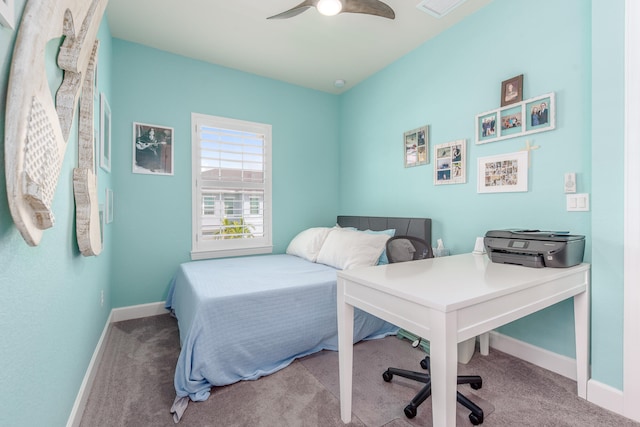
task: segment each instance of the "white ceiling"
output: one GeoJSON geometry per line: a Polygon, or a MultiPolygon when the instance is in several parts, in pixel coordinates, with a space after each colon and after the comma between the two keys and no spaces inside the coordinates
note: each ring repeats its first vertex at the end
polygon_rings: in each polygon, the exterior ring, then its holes
{"type": "Polygon", "coordinates": [[[383,0],[395,10],[395,20],[368,15],[343,13],[333,17],[322,16],[313,8],[295,17],[282,20],[269,20],[265,18],[290,9],[302,0],[109,0],[107,11],[109,26],[114,37],[200,60],[302,86],[331,93],[340,93],[352,87],[490,2],[492,0],[467,0],[442,18],[438,19],[416,7],[421,0],[383,0]],[[341,89],[334,86],[335,79],[345,79],[346,85],[341,89]]]}

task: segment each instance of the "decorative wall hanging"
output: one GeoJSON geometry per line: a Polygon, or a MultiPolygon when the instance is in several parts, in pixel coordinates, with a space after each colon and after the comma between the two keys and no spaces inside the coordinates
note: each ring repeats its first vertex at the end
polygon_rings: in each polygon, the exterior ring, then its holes
{"type": "Polygon", "coordinates": [[[466,140],[463,139],[452,142],[436,145],[434,149],[435,156],[434,179],[434,185],[451,184],[458,184],[466,182],[466,140]]]}
{"type": "Polygon", "coordinates": [[[523,97],[523,75],[521,75],[511,78],[502,82],[501,93],[501,107],[522,101],[523,97]]]}
{"type": "Polygon", "coordinates": [[[111,170],[111,109],[104,93],[100,93],[100,167],[109,173],[111,170]]]}
{"type": "Polygon", "coordinates": [[[405,132],[403,138],[404,162],[405,167],[412,167],[429,163],[428,131],[428,126],[424,126],[422,127],[405,132]]]}
{"type": "Polygon", "coordinates": [[[76,228],[77,240],[80,251],[84,256],[96,256],[102,251],[102,241],[100,229],[99,207],[97,193],[97,180],[95,172],[94,115],[93,95],[95,72],[99,45],[99,41],[95,40],[93,49],[85,75],[80,102],[80,113],[78,139],[78,167],[73,169],[73,180],[74,196],[76,207],[76,228]]]}
{"type": "MultiPolygon", "coordinates": [[[[26,4],[16,40],[8,83],[5,125],[5,166],[8,200],[12,217],[17,228],[27,243],[32,246],[39,245],[44,230],[53,226],[55,221],[51,207],[58,181],[62,162],[78,102],[81,87],[94,72],[87,72],[91,58],[95,58],[95,39],[108,0],[61,0],[55,1],[29,0],[26,4]],[[57,66],[65,72],[62,84],[57,88],[50,88],[47,77],[46,48],[49,40],[63,38],[57,57],[57,66]],[[55,103],[52,95],[52,89],[56,94],[55,103]]],[[[98,203],[91,196],[95,189],[94,167],[86,168],[79,166],[86,180],[90,218],[98,218],[84,226],[95,254],[100,252],[98,203]]],[[[81,113],[79,139],[80,159],[87,155],[93,160],[93,144],[85,145],[82,136],[94,123],[86,123],[87,115],[81,113]]],[[[93,141],[93,130],[88,134],[93,141]]]]}
{"type": "Polygon", "coordinates": [[[15,20],[14,4],[14,0],[0,0],[0,24],[7,28],[13,29],[15,20]]]}
{"type": "Polygon", "coordinates": [[[482,144],[555,129],[555,93],[550,93],[493,110],[476,115],[476,144],[482,144]]]}
{"type": "Polygon", "coordinates": [[[164,175],[173,175],[173,139],[174,129],[169,127],[160,126],[141,123],[133,123],[133,173],[164,175]]]}
{"type": "Polygon", "coordinates": [[[528,191],[528,151],[520,151],[518,152],[486,157],[478,157],[477,193],[483,193],[514,192],[524,192],[528,191]]]}

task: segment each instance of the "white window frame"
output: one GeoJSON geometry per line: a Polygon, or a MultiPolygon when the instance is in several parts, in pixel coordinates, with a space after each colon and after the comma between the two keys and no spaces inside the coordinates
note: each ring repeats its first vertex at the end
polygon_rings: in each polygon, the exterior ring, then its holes
{"type": "Polygon", "coordinates": [[[196,113],[192,113],[192,245],[191,260],[272,253],[272,187],[271,183],[272,157],[271,143],[272,129],[271,125],[196,113]],[[225,129],[232,129],[264,135],[264,189],[263,212],[263,237],[244,239],[232,239],[209,241],[201,238],[203,205],[201,196],[200,179],[201,156],[198,129],[201,125],[225,129]]]}

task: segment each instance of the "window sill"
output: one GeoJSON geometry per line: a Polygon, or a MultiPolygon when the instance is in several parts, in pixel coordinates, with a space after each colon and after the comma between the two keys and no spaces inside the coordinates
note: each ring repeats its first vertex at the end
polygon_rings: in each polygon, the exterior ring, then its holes
{"type": "Polygon", "coordinates": [[[261,246],[263,247],[244,248],[220,250],[191,250],[191,260],[197,260],[219,258],[234,257],[251,255],[270,254],[273,250],[273,246],[261,246]]]}

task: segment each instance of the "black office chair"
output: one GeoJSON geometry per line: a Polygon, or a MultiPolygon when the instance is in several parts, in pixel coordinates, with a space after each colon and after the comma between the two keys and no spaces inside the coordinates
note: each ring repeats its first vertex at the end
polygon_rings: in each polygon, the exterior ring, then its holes
{"type": "MultiPolygon", "coordinates": [[[[431,245],[423,239],[409,236],[394,236],[387,241],[386,248],[387,257],[390,263],[418,260],[433,257],[431,245]]],[[[431,382],[429,373],[411,371],[389,367],[382,375],[385,382],[390,382],[395,375],[424,383],[425,385],[404,409],[405,416],[410,419],[416,416],[418,406],[431,396],[431,382]]],[[[470,410],[469,419],[473,425],[483,424],[484,417],[483,410],[461,393],[457,391],[457,401],[470,410]]],[[[478,376],[457,376],[457,384],[469,384],[475,390],[482,388],[482,378],[478,376]]],[[[424,370],[430,371],[430,360],[428,354],[419,363],[424,370]]]]}

